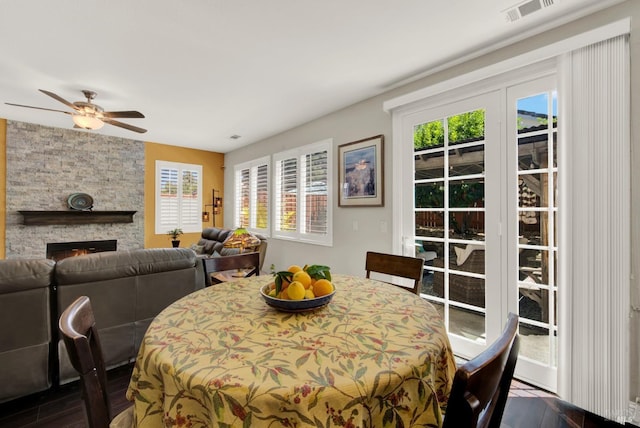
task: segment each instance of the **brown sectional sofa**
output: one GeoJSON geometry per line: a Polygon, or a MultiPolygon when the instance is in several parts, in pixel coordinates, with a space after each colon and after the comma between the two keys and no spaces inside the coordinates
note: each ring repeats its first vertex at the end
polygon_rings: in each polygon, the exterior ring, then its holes
{"type": "Polygon", "coordinates": [[[0,403],[45,390],[59,382],[64,383],[77,377],[68,362],[66,348],[58,341],[57,318],[67,305],[80,295],[88,295],[91,300],[102,342],[106,366],[113,367],[128,363],[134,359],[147,326],[160,311],[179,298],[204,287],[204,277],[200,268],[201,263],[192,249],[183,248],[166,248],[98,253],[64,259],[57,262],[50,260],[0,260],[0,342],[0,403]]]}

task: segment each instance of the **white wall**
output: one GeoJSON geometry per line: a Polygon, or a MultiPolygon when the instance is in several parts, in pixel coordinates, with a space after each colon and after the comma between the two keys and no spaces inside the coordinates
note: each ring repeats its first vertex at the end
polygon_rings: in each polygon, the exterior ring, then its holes
{"type": "MultiPolygon", "coordinates": [[[[385,141],[385,198],[387,203],[382,207],[343,208],[337,206],[337,198],[334,198],[334,224],[333,247],[310,245],[274,239],[270,239],[265,262],[265,271],[273,263],[277,269],[284,269],[291,264],[325,264],[331,267],[333,272],[363,275],[365,251],[369,249],[391,252],[391,219],[390,194],[392,181],[391,172],[392,143],[385,141]],[[387,222],[387,232],[380,232],[380,222],[387,222]],[[358,223],[357,231],[352,230],[354,221],[358,223]]],[[[353,106],[261,142],[225,155],[225,195],[233,195],[233,165],[291,148],[330,138],[334,140],[334,157],[337,164],[337,146],[346,143],[381,134],[387,139],[391,139],[391,124],[390,115],[384,112],[381,107],[382,98],[377,98],[353,106]]],[[[232,227],[233,212],[231,204],[225,204],[226,227],[232,227]]],[[[337,192],[337,175],[333,182],[333,189],[337,192]]]]}
{"type": "MultiPolygon", "coordinates": [[[[334,138],[336,159],[338,145],[380,134],[385,135],[385,206],[381,208],[341,208],[334,199],[334,246],[331,248],[270,239],[266,258],[265,268],[272,263],[278,268],[286,268],[289,264],[320,263],[330,266],[334,272],[363,275],[366,250],[392,251],[392,225],[391,194],[393,190],[393,180],[392,159],[394,154],[391,130],[391,116],[382,110],[382,103],[387,100],[475,70],[543,46],[626,17],[631,16],[632,28],[630,43],[631,53],[631,110],[632,214],[632,234],[631,267],[633,273],[640,271],[640,185],[640,168],[632,165],[640,165],[640,121],[634,119],[640,109],[640,75],[633,65],[640,63],[640,1],[628,0],[613,7],[476,59],[456,66],[372,98],[252,145],[226,154],[225,159],[225,195],[233,195],[233,165],[286,149],[329,138],[334,138]],[[381,232],[381,222],[386,222],[386,232],[381,232]],[[353,225],[357,221],[359,230],[354,230],[353,225]]],[[[640,396],[640,345],[637,339],[629,351],[632,363],[631,397],[640,396]]],[[[640,278],[636,274],[632,286],[631,303],[640,308],[640,278]]],[[[636,312],[631,322],[631,337],[640,337],[640,312],[636,312]]],[[[225,217],[230,228],[233,215],[231,203],[225,205],[225,217]]],[[[334,177],[334,188],[337,192],[337,177],[334,177]]]]}

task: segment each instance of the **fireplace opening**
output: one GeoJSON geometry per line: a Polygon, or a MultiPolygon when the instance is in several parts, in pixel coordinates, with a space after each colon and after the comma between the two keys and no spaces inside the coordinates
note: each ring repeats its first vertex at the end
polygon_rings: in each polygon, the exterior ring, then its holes
{"type": "Polygon", "coordinates": [[[73,257],[91,253],[94,253],[108,251],[116,251],[117,247],[117,240],[102,240],[98,241],[87,241],[73,242],[51,243],[47,243],[46,248],[46,258],[56,261],[69,257],[73,257]]]}

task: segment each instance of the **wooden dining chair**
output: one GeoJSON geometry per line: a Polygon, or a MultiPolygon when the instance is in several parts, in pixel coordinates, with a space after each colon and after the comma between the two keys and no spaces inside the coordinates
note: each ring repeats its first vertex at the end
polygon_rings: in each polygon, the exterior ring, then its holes
{"type": "Polygon", "coordinates": [[[422,280],[424,259],[418,258],[374,252],[370,251],[366,253],[366,278],[370,278],[370,272],[374,272],[396,276],[415,280],[413,288],[406,287],[396,284],[392,284],[419,295],[419,288],[422,280]]]}
{"type": "Polygon", "coordinates": [[[205,282],[206,287],[224,282],[223,280],[217,278],[213,274],[226,271],[237,270],[244,271],[242,276],[246,277],[255,275],[259,276],[260,252],[250,252],[233,255],[217,257],[203,258],[202,260],[204,268],[205,282]]]}
{"type": "Polygon", "coordinates": [[[133,406],[129,406],[126,410],[111,418],[111,408],[108,396],[106,371],[100,342],[90,301],[87,296],[80,296],[64,310],[59,320],[59,330],[66,347],[70,361],[75,370],[79,373],[88,424],[90,428],[121,428],[133,426],[133,406]]]}
{"type": "Polygon", "coordinates": [[[444,420],[443,428],[499,428],[500,426],[517,359],[519,348],[519,337],[517,333],[519,319],[517,315],[509,313],[506,325],[500,336],[491,346],[474,358],[460,366],[455,374],[444,420]]]}

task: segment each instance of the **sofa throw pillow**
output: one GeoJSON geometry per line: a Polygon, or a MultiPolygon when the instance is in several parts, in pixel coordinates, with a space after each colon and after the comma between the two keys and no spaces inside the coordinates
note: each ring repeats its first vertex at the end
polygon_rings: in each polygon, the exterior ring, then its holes
{"type": "Polygon", "coordinates": [[[204,254],[204,245],[202,245],[192,244],[190,248],[197,254],[204,254]]]}

